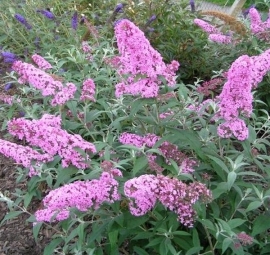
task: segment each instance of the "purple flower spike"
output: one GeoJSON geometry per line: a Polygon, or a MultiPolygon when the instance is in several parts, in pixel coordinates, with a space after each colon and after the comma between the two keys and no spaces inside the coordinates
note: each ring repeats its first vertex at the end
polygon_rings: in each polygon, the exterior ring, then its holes
{"type": "Polygon", "coordinates": [[[53,20],[55,19],[55,17],[53,13],[47,10],[38,10],[36,11],[42,14],[42,15],[48,19],[53,20]]]}
{"type": "Polygon", "coordinates": [[[122,3],[118,4],[117,4],[115,8],[114,12],[117,13],[121,11],[122,11],[122,10],[124,6],[124,4],[122,3]]]}
{"type": "Polygon", "coordinates": [[[153,22],[156,18],[156,15],[152,15],[150,19],[149,18],[149,22],[153,22]]]}
{"type": "Polygon", "coordinates": [[[71,22],[71,27],[75,30],[77,30],[78,24],[78,15],[77,11],[75,11],[72,17],[71,22]]]}
{"type": "Polygon", "coordinates": [[[5,51],[4,51],[1,53],[3,58],[4,58],[4,62],[7,63],[12,63],[17,60],[17,56],[13,53],[5,51]]]}
{"type": "Polygon", "coordinates": [[[4,90],[6,91],[10,90],[13,86],[13,84],[11,83],[7,83],[6,85],[5,83],[4,90]]]}
{"type": "Polygon", "coordinates": [[[195,12],[195,1],[194,0],[190,0],[191,12],[195,12]]]}
{"type": "Polygon", "coordinates": [[[19,14],[15,14],[14,16],[17,21],[18,21],[25,26],[26,29],[31,30],[32,28],[32,27],[23,16],[19,14]]]}

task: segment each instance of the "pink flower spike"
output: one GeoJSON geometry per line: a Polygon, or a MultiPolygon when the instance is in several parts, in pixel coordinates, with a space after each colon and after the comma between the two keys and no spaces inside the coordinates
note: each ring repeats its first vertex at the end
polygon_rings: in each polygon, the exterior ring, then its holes
{"type": "Polygon", "coordinates": [[[207,22],[201,19],[194,19],[194,23],[202,29],[209,34],[220,34],[219,30],[215,27],[207,22]]]}
{"type": "Polygon", "coordinates": [[[109,203],[113,203],[121,198],[118,189],[119,184],[114,178],[114,174],[121,175],[120,171],[117,171],[113,169],[113,173],[107,172],[103,172],[98,180],[77,181],[73,183],[67,184],[61,187],[51,191],[43,200],[44,209],[38,210],[35,214],[37,222],[47,221],[45,222],[57,221],[61,221],[66,219],[70,216],[69,209],[76,208],[80,211],[85,212],[91,208],[91,207],[96,210],[105,202],[109,203]]]}
{"type": "Polygon", "coordinates": [[[83,86],[81,95],[80,100],[83,101],[89,100],[95,102],[94,93],[95,95],[95,85],[93,80],[89,78],[90,79],[88,79],[83,82],[83,86]]]}
{"type": "Polygon", "coordinates": [[[32,57],[32,59],[38,67],[44,70],[49,69],[53,68],[52,67],[51,64],[42,57],[40,55],[36,54],[35,53],[32,57]]]}

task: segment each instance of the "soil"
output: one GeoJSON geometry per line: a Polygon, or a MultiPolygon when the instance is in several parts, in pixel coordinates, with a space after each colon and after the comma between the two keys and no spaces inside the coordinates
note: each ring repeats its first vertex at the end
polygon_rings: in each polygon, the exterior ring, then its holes
{"type": "MultiPolygon", "coordinates": [[[[0,255],[42,255],[44,248],[49,241],[49,235],[45,229],[42,230],[39,239],[39,243],[36,243],[32,231],[32,223],[26,221],[30,216],[24,212],[18,217],[4,222],[0,227],[0,255]]],[[[16,166],[13,160],[7,158],[0,154],[0,192],[6,195],[11,199],[14,199],[15,189],[25,190],[26,186],[26,183],[16,183],[16,166]]],[[[6,71],[9,71],[10,65],[3,63],[0,59],[0,94],[12,94],[17,92],[12,89],[8,92],[4,90],[4,86],[7,81],[5,77],[6,71]]],[[[0,201],[0,223],[9,210],[5,202],[0,201]]],[[[33,201],[27,209],[30,213],[34,213],[40,205],[40,201],[33,201]]],[[[7,139],[4,132],[0,132],[0,139],[7,139]]],[[[12,142],[16,142],[17,141],[8,139],[12,142]]],[[[2,123],[0,123],[1,128],[2,123]]]]}

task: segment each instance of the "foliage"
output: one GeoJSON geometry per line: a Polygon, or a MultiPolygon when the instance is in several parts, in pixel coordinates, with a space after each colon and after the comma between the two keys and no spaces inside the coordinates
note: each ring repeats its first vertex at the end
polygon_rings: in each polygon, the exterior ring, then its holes
{"type": "MultiPolygon", "coordinates": [[[[52,0],[48,1],[25,1],[18,6],[13,2],[3,4],[1,23],[4,31],[0,40],[4,51],[14,52],[19,57],[7,56],[15,63],[7,78],[14,86],[5,90],[17,90],[14,96],[1,106],[2,129],[19,139],[24,139],[26,146],[21,147],[1,140],[0,152],[14,159],[19,166],[17,170],[17,182],[27,182],[27,190],[16,190],[17,199],[12,201],[7,194],[1,193],[0,201],[6,202],[10,211],[1,223],[27,212],[33,225],[33,234],[37,241],[40,229],[51,228],[53,233],[51,241],[44,251],[44,255],[63,254],[191,254],[267,254],[269,250],[269,195],[270,159],[269,155],[270,122],[269,113],[261,108],[262,102],[255,97],[253,102],[255,110],[247,115],[241,102],[228,104],[228,108],[239,107],[239,117],[248,128],[248,137],[241,142],[235,138],[220,138],[218,128],[223,122],[219,115],[222,107],[217,96],[232,80],[231,76],[222,76],[223,71],[236,66],[239,61],[238,57],[247,53],[256,56],[268,49],[267,43],[249,34],[238,44],[215,45],[207,40],[207,35],[193,24],[194,13],[190,13],[180,4],[172,4],[168,1],[158,1],[128,2],[120,6],[114,1],[77,1],[75,7],[73,1],[60,2],[52,0]],[[124,37],[115,30],[115,40],[113,23],[119,17],[127,17],[144,30],[150,41],[166,60],[179,60],[181,77],[175,80],[173,65],[164,63],[159,54],[150,45],[142,33],[129,21],[121,21],[116,25],[121,27],[120,31],[130,31],[133,40],[121,42],[124,37]],[[115,90],[119,84],[130,85],[137,89],[139,81],[146,81],[145,89],[149,89],[153,79],[158,86],[158,95],[153,97],[142,93],[115,95],[115,90]],[[204,101],[199,89],[201,81],[214,75],[219,81],[206,97],[213,100],[204,101]],[[33,199],[42,200],[43,206],[33,216],[27,211],[33,199]],[[29,18],[32,28],[28,29],[13,18],[15,12],[29,18]],[[87,18],[83,25],[74,26],[75,8],[87,18]],[[49,7],[56,20],[47,19],[35,10],[44,10],[49,7]],[[45,58],[38,61],[31,57],[35,52],[45,58]],[[38,48],[33,42],[37,35],[40,39],[38,48]],[[76,91],[68,91],[70,83],[76,87],[76,91]],[[22,110],[25,116],[17,118],[22,110]],[[86,38],[85,31],[91,31],[86,38]]],[[[257,86],[262,87],[269,77],[265,74],[265,80],[257,86]]],[[[245,93],[252,98],[251,89],[245,93]]],[[[245,78],[250,76],[246,71],[245,78]]]]}

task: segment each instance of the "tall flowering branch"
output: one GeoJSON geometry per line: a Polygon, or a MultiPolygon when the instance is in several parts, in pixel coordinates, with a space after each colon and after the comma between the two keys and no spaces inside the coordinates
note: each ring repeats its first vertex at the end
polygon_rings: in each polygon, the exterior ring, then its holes
{"type": "Polygon", "coordinates": [[[211,202],[211,193],[204,184],[196,182],[188,185],[175,178],[171,178],[161,175],[156,176],[154,175],[142,175],[142,176],[128,180],[124,186],[124,193],[130,200],[129,207],[132,214],[136,216],[140,216],[143,215],[152,209],[157,201],[159,201],[170,210],[175,212],[178,216],[178,220],[185,226],[192,227],[196,213],[193,209],[193,205],[200,199],[205,203],[211,202]]]}
{"type": "Polygon", "coordinates": [[[244,120],[240,119],[241,115],[245,117],[250,117],[252,110],[252,105],[253,97],[251,92],[252,88],[256,88],[257,84],[261,81],[263,77],[270,69],[270,49],[258,56],[250,57],[246,55],[240,57],[233,63],[228,72],[227,81],[224,85],[222,92],[218,97],[219,103],[219,112],[217,117],[221,117],[224,121],[224,123],[220,124],[218,128],[218,135],[224,138],[228,138],[234,135],[239,140],[245,140],[248,136],[248,130],[245,124],[244,120]]]}
{"type": "Polygon", "coordinates": [[[130,21],[125,19],[120,21],[119,21],[115,27],[115,34],[120,55],[115,62],[118,69],[118,74],[122,77],[123,81],[116,85],[116,96],[118,97],[124,94],[140,95],[146,98],[157,97],[161,81],[158,76],[163,76],[168,83],[169,86],[174,86],[176,82],[176,78],[175,74],[180,64],[176,61],[172,61],[171,65],[166,65],[163,61],[162,56],[154,49],[152,47],[142,31],[130,21]]]}
{"type": "Polygon", "coordinates": [[[53,68],[52,67],[51,64],[47,61],[41,56],[37,54],[34,54],[32,57],[32,59],[39,68],[44,70],[49,69],[53,68]]]}
{"type": "Polygon", "coordinates": [[[47,162],[52,161],[53,157],[49,154],[45,153],[46,154],[41,154],[30,147],[26,146],[19,145],[11,142],[0,139],[0,153],[7,157],[11,158],[18,164],[30,169],[29,175],[32,176],[37,174],[33,164],[31,163],[35,163],[37,165],[47,162]]]}
{"type": "Polygon", "coordinates": [[[77,181],[73,183],[65,185],[64,186],[51,191],[49,193],[43,200],[44,209],[38,210],[35,214],[37,222],[47,221],[46,222],[56,221],[54,220],[60,221],[64,220],[68,218],[70,214],[69,210],[72,208],[76,208],[81,211],[85,212],[91,208],[91,207],[96,210],[105,202],[109,203],[113,203],[121,198],[118,192],[118,188],[119,184],[114,178],[117,176],[122,176],[121,172],[117,169],[113,169],[102,173],[99,179],[95,180],[88,181],[77,181]]]}
{"type": "MultiPolygon", "coordinates": [[[[60,81],[54,80],[52,76],[48,74],[44,71],[37,68],[31,64],[25,63],[21,61],[14,62],[12,67],[14,71],[16,71],[20,76],[18,81],[22,84],[27,82],[37,89],[41,90],[43,96],[53,96],[52,103],[53,106],[58,105],[62,105],[69,100],[74,97],[76,90],[76,86],[72,83],[67,83],[65,87],[60,81]]],[[[44,69],[48,69],[50,66],[50,64],[45,62],[47,60],[42,60],[40,56],[34,54],[33,60],[44,69]]]]}
{"type": "MultiPolygon", "coordinates": [[[[175,161],[179,167],[179,171],[183,173],[190,173],[194,172],[194,168],[197,164],[197,163],[194,159],[189,159],[185,154],[180,151],[179,150],[177,146],[166,141],[165,140],[158,148],[158,149],[165,159],[167,164],[171,164],[169,159],[171,159],[175,161]]],[[[122,144],[131,145],[132,145],[139,148],[143,147],[144,145],[151,148],[161,139],[160,137],[155,135],[156,134],[148,134],[144,136],[141,136],[125,132],[120,135],[119,140],[122,144]]],[[[149,167],[153,169],[154,170],[158,169],[159,173],[161,169],[155,162],[155,156],[151,155],[149,156],[148,157],[149,167]]]]}
{"type": "Polygon", "coordinates": [[[53,20],[55,19],[55,15],[50,11],[46,10],[38,10],[36,11],[42,14],[42,15],[48,19],[53,20]]]}
{"type": "Polygon", "coordinates": [[[40,147],[44,151],[49,154],[53,156],[58,154],[62,159],[62,166],[67,167],[72,164],[78,168],[83,169],[88,167],[87,161],[89,161],[89,156],[84,157],[76,150],[80,149],[86,153],[90,152],[93,153],[97,152],[95,146],[91,143],[86,141],[79,135],[72,135],[61,129],[61,118],[51,115],[46,114],[39,120],[34,120],[30,121],[23,118],[14,119],[8,122],[8,127],[9,133],[21,139],[25,139],[31,145],[40,147]]]}
{"type": "Polygon", "coordinates": [[[32,27],[25,18],[24,16],[23,18],[23,16],[19,14],[15,14],[14,17],[17,21],[21,23],[26,29],[31,30],[32,28],[32,27]]]}
{"type": "Polygon", "coordinates": [[[95,95],[95,85],[93,80],[92,79],[88,79],[83,82],[83,86],[81,95],[80,100],[85,101],[85,100],[89,100],[95,102],[94,93],[95,95]]]}
{"type": "Polygon", "coordinates": [[[194,19],[194,23],[205,31],[205,32],[209,34],[209,35],[208,39],[211,41],[223,44],[228,44],[232,42],[232,39],[230,35],[225,35],[220,32],[216,27],[203,20],[199,19],[194,19]]]}
{"type": "Polygon", "coordinates": [[[18,58],[14,53],[6,51],[2,51],[1,54],[4,60],[4,63],[12,63],[16,61],[17,59],[18,61],[18,58]]]}
{"type": "Polygon", "coordinates": [[[270,9],[269,11],[268,18],[264,23],[262,20],[259,12],[254,8],[250,8],[248,14],[249,12],[250,22],[250,27],[251,31],[254,35],[260,39],[267,41],[269,41],[270,39],[270,9]]]}

